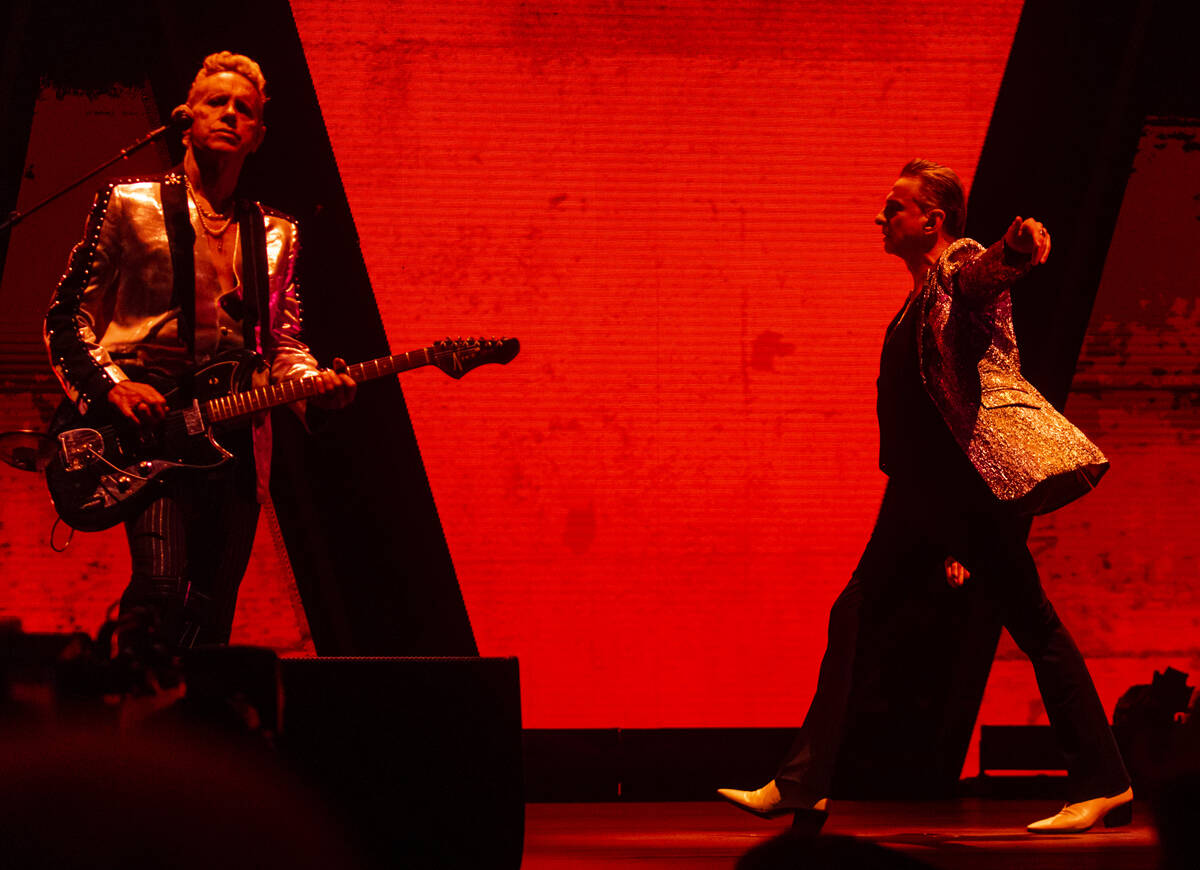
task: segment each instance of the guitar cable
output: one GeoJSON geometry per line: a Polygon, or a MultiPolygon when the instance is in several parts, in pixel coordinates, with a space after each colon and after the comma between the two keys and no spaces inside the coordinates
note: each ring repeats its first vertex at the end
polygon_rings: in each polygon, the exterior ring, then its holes
{"type": "Polygon", "coordinates": [[[149,482],[152,478],[139,475],[127,469],[120,468],[107,459],[93,447],[88,444],[87,450],[97,459],[101,462],[120,474],[135,478],[142,481],[149,482]]]}
{"type": "Polygon", "coordinates": [[[58,553],[61,553],[66,551],[73,539],[75,531],[74,527],[65,524],[61,517],[57,517],[51,528],[48,542],[51,549],[58,553]],[[66,525],[70,531],[65,542],[60,547],[55,544],[55,536],[57,528],[60,524],[66,525]]]}

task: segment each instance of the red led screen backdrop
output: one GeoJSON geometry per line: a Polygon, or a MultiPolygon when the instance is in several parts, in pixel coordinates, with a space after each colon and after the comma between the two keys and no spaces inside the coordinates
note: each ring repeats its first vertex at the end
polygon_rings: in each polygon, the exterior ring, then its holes
{"type": "MultiPolygon", "coordinates": [[[[972,180],[1020,12],[1018,0],[960,4],[929,11],[874,3],[356,2],[294,0],[293,9],[392,349],[402,352],[447,335],[518,335],[523,352],[509,367],[484,366],[457,383],[430,368],[403,375],[404,392],[481,654],[520,656],[527,727],[781,726],[800,721],[814,685],[830,605],[864,547],[885,481],[876,467],[874,388],[882,332],[909,288],[903,267],[884,254],[873,218],[900,165],[916,154],[944,160],[972,180]]],[[[1087,655],[1105,704],[1167,664],[1196,673],[1198,463],[1195,442],[1198,154],[1192,126],[1148,126],[1110,252],[1068,413],[1109,453],[1114,467],[1096,494],[1035,525],[1031,540],[1050,593],[1087,655]]],[[[121,531],[79,537],[61,556],[46,546],[53,513],[36,479],[0,465],[0,616],[20,616],[30,630],[94,630],[129,571],[121,531]]],[[[15,233],[4,275],[2,428],[42,424],[55,400],[39,358],[36,320],[55,280],[82,224],[90,193],[15,233]]],[[[36,112],[22,206],[155,125],[137,94],[83,97],[45,92],[36,112]],[[76,167],[55,162],[54,138],[65,123],[74,131],[76,167]]],[[[278,538],[265,518],[239,607],[234,639],[291,651],[312,649],[278,538]]],[[[1005,639],[979,717],[988,724],[1044,721],[1029,666],[1005,639]]]]}
{"type": "Polygon", "coordinates": [[[972,178],[1019,14],[1020,2],[969,3],[927,10],[873,3],[356,3],[295,0],[293,9],[392,347],[416,347],[445,334],[511,334],[522,339],[522,355],[508,368],[479,369],[457,384],[430,370],[404,378],[405,393],[480,651],[521,657],[525,724],[531,727],[773,725],[797,722],[807,707],[823,645],[828,607],[853,568],[871,525],[884,480],[875,467],[874,383],[882,331],[909,289],[906,271],[884,255],[873,219],[900,166],[915,154],[936,156],[972,178]]]}

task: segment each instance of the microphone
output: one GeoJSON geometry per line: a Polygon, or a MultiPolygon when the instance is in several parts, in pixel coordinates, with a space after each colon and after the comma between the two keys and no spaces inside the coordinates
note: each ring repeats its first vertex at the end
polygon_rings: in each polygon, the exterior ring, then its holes
{"type": "Polygon", "coordinates": [[[144,136],[120,151],[117,156],[111,162],[126,158],[133,152],[173,131],[178,133],[188,131],[193,121],[194,117],[189,107],[185,104],[181,104],[173,109],[167,123],[151,131],[144,136]]]}
{"type": "Polygon", "coordinates": [[[187,104],[181,104],[171,111],[169,126],[180,131],[188,129],[193,123],[194,117],[192,112],[187,104]]]}
{"type": "Polygon", "coordinates": [[[171,132],[181,133],[189,130],[195,118],[191,110],[186,104],[181,104],[173,109],[166,123],[150,132],[131,146],[121,151],[119,157],[123,158],[133,151],[152,141],[156,140],[171,132]]]}

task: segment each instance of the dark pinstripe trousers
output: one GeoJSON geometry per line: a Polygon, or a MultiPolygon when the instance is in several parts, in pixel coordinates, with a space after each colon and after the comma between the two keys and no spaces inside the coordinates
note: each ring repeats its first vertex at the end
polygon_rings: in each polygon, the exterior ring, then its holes
{"type": "Polygon", "coordinates": [[[250,557],[260,508],[254,493],[252,459],[240,459],[215,472],[180,472],[165,485],[163,495],[126,523],[132,569],[131,580],[121,599],[120,608],[123,617],[139,606],[147,608],[158,617],[167,642],[181,647],[229,642],[239,586],[250,557]]]}

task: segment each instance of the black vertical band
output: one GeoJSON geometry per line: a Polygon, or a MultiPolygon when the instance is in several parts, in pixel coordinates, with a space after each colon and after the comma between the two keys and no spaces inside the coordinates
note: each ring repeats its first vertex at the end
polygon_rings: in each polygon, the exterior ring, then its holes
{"type": "Polygon", "coordinates": [[[243,321],[244,346],[256,350],[256,343],[254,330],[261,317],[263,324],[261,332],[263,354],[269,353],[274,344],[270,326],[270,312],[267,292],[269,284],[266,245],[265,222],[261,208],[255,202],[243,201],[238,206],[239,235],[243,241],[241,252],[242,257],[241,268],[245,314],[243,321]]]}
{"type": "Polygon", "coordinates": [[[186,186],[180,169],[165,178],[160,185],[164,216],[173,272],[173,304],[179,308],[180,313],[178,327],[180,337],[186,344],[190,360],[195,361],[195,278],[194,247],[196,236],[189,217],[186,186]]]}

